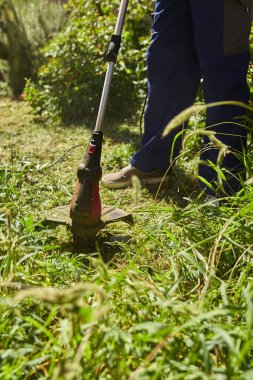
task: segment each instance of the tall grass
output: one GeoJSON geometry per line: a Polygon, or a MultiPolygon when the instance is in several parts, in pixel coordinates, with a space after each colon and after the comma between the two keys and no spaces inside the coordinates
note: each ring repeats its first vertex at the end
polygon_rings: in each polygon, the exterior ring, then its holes
{"type": "MultiPolygon", "coordinates": [[[[210,380],[251,379],[253,372],[252,348],[253,304],[253,230],[252,226],[253,194],[251,186],[245,184],[245,192],[232,198],[230,204],[214,207],[212,203],[203,204],[189,193],[178,193],[178,198],[186,196],[189,204],[183,208],[178,205],[172,183],[161,190],[174,196],[155,201],[148,189],[139,189],[136,185],[134,190],[111,192],[101,190],[103,201],[131,208],[137,224],[133,227],[113,226],[102,232],[95,246],[87,246],[77,252],[72,245],[70,234],[62,227],[52,230],[41,229],[38,216],[46,209],[69,201],[75,176],[72,172],[79,161],[81,150],[66,157],[60,166],[55,166],[44,171],[38,170],[80,136],[80,130],[59,128],[51,131],[35,124],[23,104],[1,106],[3,118],[2,149],[1,187],[0,278],[1,293],[0,304],[0,374],[3,379],[143,379],[206,379],[210,380]],[[111,234],[129,237],[118,241],[110,239],[111,234]],[[111,258],[106,265],[103,259],[109,253],[111,258]],[[136,203],[132,207],[133,195],[136,203]]],[[[127,155],[132,148],[129,137],[132,131],[122,141],[115,141],[115,131],[107,140],[105,148],[107,153],[104,164],[116,167],[122,164],[122,155],[127,155]],[[112,149],[113,145],[120,154],[118,161],[112,149]]],[[[88,140],[89,133],[82,130],[88,140]]]]}

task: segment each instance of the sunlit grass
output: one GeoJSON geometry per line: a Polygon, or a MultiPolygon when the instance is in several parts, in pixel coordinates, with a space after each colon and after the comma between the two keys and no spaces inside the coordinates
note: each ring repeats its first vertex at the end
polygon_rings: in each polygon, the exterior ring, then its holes
{"type": "MultiPolygon", "coordinates": [[[[244,193],[232,197],[228,203],[215,208],[212,203],[204,204],[198,196],[196,178],[181,173],[180,167],[168,185],[163,184],[157,195],[157,188],[140,188],[136,183],[133,189],[114,191],[100,189],[103,202],[117,205],[134,213],[135,226],[113,225],[102,231],[95,245],[87,246],[78,251],[73,247],[71,235],[65,228],[43,229],[39,218],[46,210],[69,202],[75,185],[77,170],[91,132],[87,127],[74,128],[50,127],[36,124],[26,104],[1,100],[0,224],[0,282],[1,288],[0,311],[0,374],[2,379],[179,379],[252,379],[253,272],[252,268],[253,236],[253,193],[250,185],[245,185],[244,193]],[[65,155],[62,161],[47,169],[46,165],[53,162],[72,146],[84,143],[65,155]]],[[[115,170],[125,165],[138,140],[137,129],[120,126],[121,140],[114,131],[106,133],[102,161],[105,171],[115,170]]]]}

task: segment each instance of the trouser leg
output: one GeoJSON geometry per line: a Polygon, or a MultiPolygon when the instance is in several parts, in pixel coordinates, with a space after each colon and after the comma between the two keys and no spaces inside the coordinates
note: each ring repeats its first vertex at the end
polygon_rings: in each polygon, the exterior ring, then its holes
{"type": "MultiPolygon", "coordinates": [[[[195,42],[204,82],[204,95],[206,103],[220,101],[233,100],[248,103],[249,99],[249,91],[246,79],[249,63],[248,39],[250,28],[250,17],[246,5],[252,0],[242,0],[245,6],[237,0],[189,0],[190,2],[195,30],[195,42]]],[[[222,106],[208,109],[207,114],[207,128],[216,132],[218,137],[222,142],[230,147],[233,153],[225,156],[222,165],[224,172],[231,172],[225,184],[225,192],[230,194],[239,189],[238,174],[245,172],[242,157],[242,153],[246,145],[246,128],[242,125],[245,109],[233,106],[222,106]]],[[[208,165],[201,164],[199,168],[199,175],[216,187],[217,173],[208,165]]],[[[201,160],[216,164],[219,150],[214,148],[205,149],[201,155],[201,160]]],[[[212,194],[212,190],[207,187],[206,192],[212,194]]],[[[210,141],[205,138],[205,145],[210,141]]]]}
{"type": "Polygon", "coordinates": [[[132,157],[131,162],[132,165],[143,171],[150,171],[158,168],[165,169],[169,168],[171,151],[173,145],[173,156],[177,156],[181,147],[181,138],[177,138],[174,147],[172,142],[181,128],[177,129],[164,139],[161,139],[161,134],[165,126],[174,116],[193,103],[196,96],[200,80],[200,72],[198,59],[195,48],[194,34],[194,30],[189,3],[189,0],[157,0],[155,9],[151,43],[147,55],[148,87],[148,101],[145,114],[144,133],[141,149],[132,157]]]}

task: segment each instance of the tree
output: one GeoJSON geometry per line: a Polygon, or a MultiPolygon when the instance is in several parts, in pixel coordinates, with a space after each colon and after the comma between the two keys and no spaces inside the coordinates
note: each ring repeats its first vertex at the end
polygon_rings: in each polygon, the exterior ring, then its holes
{"type": "Polygon", "coordinates": [[[0,45],[0,58],[8,61],[9,69],[9,84],[13,91],[14,96],[18,96],[22,92],[25,85],[25,78],[31,76],[32,68],[32,53],[25,29],[17,14],[12,0],[5,0],[0,2],[0,29],[5,36],[8,44],[1,42],[0,45]]]}

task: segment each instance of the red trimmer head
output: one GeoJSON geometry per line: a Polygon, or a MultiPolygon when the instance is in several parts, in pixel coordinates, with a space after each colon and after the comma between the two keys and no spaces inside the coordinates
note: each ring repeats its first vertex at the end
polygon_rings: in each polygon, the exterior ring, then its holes
{"type": "Polygon", "coordinates": [[[100,131],[93,131],[92,138],[88,146],[84,162],[79,165],[77,173],[78,179],[77,185],[72,200],[70,208],[70,217],[72,220],[72,231],[75,236],[80,236],[87,235],[89,230],[95,233],[101,229],[101,210],[102,210],[99,192],[99,184],[102,174],[102,170],[100,166],[103,133],[100,131]]]}
{"type": "Polygon", "coordinates": [[[132,216],[117,208],[103,205],[101,205],[99,190],[99,184],[102,174],[102,170],[100,166],[103,134],[101,131],[93,131],[92,136],[86,154],[84,162],[79,167],[77,172],[78,180],[76,188],[72,200],[70,208],[71,228],[73,234],[74,242],[79,244],[86,240],[95,236],[106,224],[121,220],[133,225],[133,220],[132,216]]]}
{"type": "Polygon", "coordinates": [[[46,216],[46,221],[57,225],[60,224],[66,225],[72,232],[75,245],[80,246],[95,238],[98,232],[110,223],[122,221],[132,225],[134,223],[131,215],[122,210],[112,206],[105,205],[101,205],[99,190],[99,184],[102,174],[102,170],[100,166],[103,133],[100,131],[93,131],[91,140],[88,146],[84,161],[83,163],[79,165],[77,173],[78,179],[72,200],[71,205],[61,206],[51,210],[50,214],[46,216]]]}

